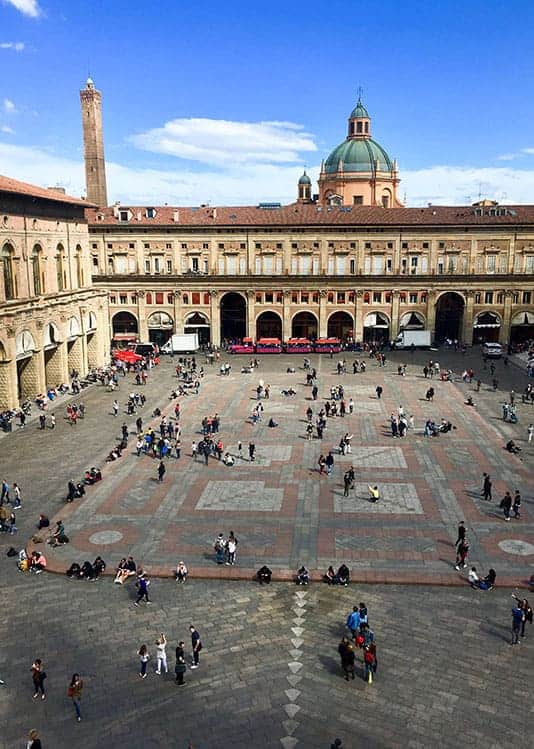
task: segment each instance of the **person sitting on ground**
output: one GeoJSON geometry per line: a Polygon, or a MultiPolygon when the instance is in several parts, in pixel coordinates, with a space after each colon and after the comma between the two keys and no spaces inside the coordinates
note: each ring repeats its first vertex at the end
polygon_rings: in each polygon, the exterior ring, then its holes
{"type": "Polygon", "coordinates": [[[47,563],[46,559],[42,553],[38,551],[33,551],[31,556],[30,565],[30,570],[38,574],[45,570],[47,563]]]}
{"type": "Polygon", "coordinates": [[[42,514],[39,515],[39,520],[37,525],[37,529],[40,530],[44,528],[49,527],[50,523],[49,519],[46,515],[42,514]]]}
{"type": "Polygon", "coordinates": [[[176,571],[176,581],[182,583],[186,581],[188,573],[188,570],[184,562],[185,561],[180,561],[177,566],[176,571]]]}
{"type": "Polygon", "coordinates": [[[127,561],[124,557],[119,563],[119,564],[114,582],[118,584],[123,584],[130,577],[136,575],[136,565],[132,557],[130,556],[127,561]]]}
{"type": "Polygon", "coordinates": [[[27,572],[30,568],[30,561],[27,556],[25,549],[21,549],[18,554],[18,559],[17,566],[19,570],[23,572],[27,572]]]}
{"type": "Polygon", "coordinates": [[[454,428],[451,422],[444,419],[442,419],[439,427],[439,431],[443,433],[446,433],[450,431],[454,428]]]}
{"type": "Polygon", "coordinates": [[[272,576],[272,572],[265,564],[257,571],[256,576],[260,584],[270,584],[272,576]]]}
{"type": "Polygon", "coordinates": [[[380,492],[378,488],[378,486],[370,486],[369,484],[368,488],[371,502],[377,502],[380,498],[380,492]]]}
{"type": "Polygon", "coordinates": [[[339,568],[336,574],[336,582],[341,585],[348,586],[350,577],[350,572],[347,566],[343,562],[339,568]]]}
{"type": "Polygon", "coordinates": [[[71,478],[68,482],[68,487],[67,502],[71,502],[75,499],[77,495],[77,491],[76,486],[73,480],[71,478]]]}
{"type": "Polygon", "coordinates": [[[223,458],[223,463],[227,466],[233,466],[235,463],[235,458],[228,452],[226,452],[223,458]]]}
{"type": "Polygon", "coordinates": [[[79,564],[77,562],[73,562],[66,572],[67,577],[75,579],[78,579],[80,576],[81,569],[79,564]]]}
{"type": "Polygon", "coordinates": [[[490,568],[487,574],[483,580],[479,582],[480,589],[485,590],[490,590],[494,587],[496,579],[496,573],[494,569],[490,568]]]}
{"type": "Polygon", "coordinates": [[[514,440],[510,439],[507,443],[506,442],[505,449],[512,454],[516,454],[520,452],[521,448],[515,444],[514,440]]]}
{"type": "Polygon", "coordinates": [[[477,573],[476,567],[472,567],[468,574],[468,581],[471,587],[474,588],[479,589],[480,579],[477,573]]]}
{"type": "Polygon", "coordinates": [[[297,572],[296,579],[296,585],[308,585],[310,577],[309,572],[303,564],[297,572]]]}
{"type": "Polygon", "coordinates": [[[86,494],[84,486],[81,482],[77,482],[76,489],[77,495],[80,499],[81,498],[86,494]]]}
{"type": "Polygon", "coordinates": [[[103,559],[98,555],[93,563],[93,578],[95,581],[104,573],[106,568],[106,564],[103,559]]]}
{"type": "Polygon", "coordinates": [[[87,471],[86,471],[84,480],[87,484],[91,485],[101,480],[102,476],[101,470],[93,466],[87,471]]]}
{"type": "Polygon", "coordinates": [[[468,396],[465,402],[465,405],[476,407],[476,405],[473,400],[472,396],[468,396]]]}
{"type": "Polygon", "coordinates": [[[269,420],[268,425],[268,427],[273,428],[277,427],[278,425],[278,423],[274,421],[275,420],[271,417],[269,420]]]}
{"type": "Polygon", "coordinates": [[[287,389],[282,389],[281,394],[285,397],[295,396],[296,395],[296,391],[291,387],[287,389]]]}
{"type": "Polygon", "coordinates": [[[58,520],[56,523],[56,528],[50,540],[50,544],[55,547],[68,543],[69,541],[68,537],[66,536],[64,526],[62,520],[58,520]]]}
{"type": "Polygon", "coordinates": [[[287,367],[286,372],[287,373],[295,373],[295,368],[293,367],[287,367]]]}
{"type": "Polygon", "coordinates": [[[332,565],[330,565],[327,570],[324,577],[325,581],[326,582],[331,585],[336,584],[336,574],[334,569],[332,565]]]}
{"type": "Polygon", "coordinates": [[[93,566],[90,561],[86,560],[82,565],[80,572],[80,579],[92,580],[94,576],[93,566]]]}

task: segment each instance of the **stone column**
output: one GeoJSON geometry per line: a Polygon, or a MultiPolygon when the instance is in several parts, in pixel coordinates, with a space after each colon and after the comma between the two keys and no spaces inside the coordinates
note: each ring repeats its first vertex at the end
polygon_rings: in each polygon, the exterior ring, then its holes
{"type": "Polygon", "coordinates": [[[182,294],[181,290],[173,290],[173,297],[174,332],[178,334],[183,334],[184,330],[184,321],[182,318],[182,294]]]}
{"type": "Polygon", "coordinates": [[[34,399],[37,394],[42,393],[45,389],[44,365],[43,350],[41,349],[33,353],[25,365],[21,377],[21,386],[20,399],[34,399]]]}
{"type": "Polygon", "coordinates": [[[138,337],[140,342],[145,342],[149,340],[148,335],[148,329],[145,299],[145,291],[140,289],[137,293],[138,319],[138,337]]]}
{"type": "Polygon", "coordinates": [[[327,290],[321,289],[319,293],[319,328],[318,337],[323,338],[327,337],[327,290]]]}
{"type": "Polygon", "coordinates": [[[394,340],[397,335],[399,331],[399,319],[400,297],[400,291],[396,289],[392,291],[391,314],[390,340],[394,340]]]}
{"type": "Polygon", "coordinates": [[[504,303],[503,320],[499,333],[499,342],[504,345],[510,341],[511,333],[511,327],[512,305],[514,292],[508,289],[505,293],[504,303]]]}
{"type": "Polygon", "coordinates": [[[434,342],[435,332],[436,304],[436,294],[434,290],[428,290],[427,297],[427,328],[431,334],[431,341],[434,342]]]}
{"type": "Polygon", "coordinates": [[[48,351],[43,351],[45,366],[45,376],[46,386],[56,387],[61,383],[69,381],[69,375],[67,355],[67,343],[64,341],[57,345],[55,349],[48,351]]]}
{"type": "Polygon", "coordinates": [[[15,329],[11,327],[7,327],[7,340],[4,339],[3,344],[5,351],[1,351],[0,356],[0,410],[4,410],[14,408],[18,405],[17,396],[17,371],[15,347],[15,329]]]}
{"type": "Polygon", "coordinates": [[[291,291],[287,289],[283,291],[283,313],[282,336],[284,341],[286,341],[292,337],[291,322],[291,291]]]}
{"type": "Polygon", "coordinates": [[[247,289],[246,293],[247,303],[247,336],[251,337],[255,340],[256,336],[255,323],[255,289],[247,289]]]}
{"type": "Polygon", "coordinates": [[[473,328],[474,306],[474,291],[466,291],[466,303],[464,309],[461,337],[462,342],[468,345],[472,345],[473,339],[473,328]]]}
{"type": "Polygon", "coordinates": [[[220,346],[221,340],[220,311],[220,304],[218,291],[213,288],[210,292],[210,335],[211,343],[218,347],[220,346]]]}
{"type": "Polygon", "coordinates": [[[359,289],[355,291],[355,317],[354,338],[355,342],[363,342],[363,321],[364,317],[363,300],[363,290],[359,289]]]}

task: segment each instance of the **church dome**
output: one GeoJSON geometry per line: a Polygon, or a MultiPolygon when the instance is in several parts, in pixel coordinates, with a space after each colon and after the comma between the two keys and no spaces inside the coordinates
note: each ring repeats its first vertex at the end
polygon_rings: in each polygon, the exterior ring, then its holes
{"type": "Polygon", "coordinates": [[[392,161],[386,151],[376,142],[370,138],[362,139],[347,139],[331,152],[324,164],[324,170],[328,175],[340,171],[345,173],[354,172],[368,172],[375,173],[378,161],[378,172],[393,171],[392,161]]]}
{"type": "Polygon", "coordinates": [[[310,177],[306,174],[305,170],[303,174],[299,179],[298,184],[301,185],[311,185],[311,181],[310,177]]]}
{"type": "Polygon", "coordinates": [[[369,119],[369,115],[368,112],[362,103],[360,99],[359,99],[356,106],[351,113],[350,118],[365,118],[369,119]]]}

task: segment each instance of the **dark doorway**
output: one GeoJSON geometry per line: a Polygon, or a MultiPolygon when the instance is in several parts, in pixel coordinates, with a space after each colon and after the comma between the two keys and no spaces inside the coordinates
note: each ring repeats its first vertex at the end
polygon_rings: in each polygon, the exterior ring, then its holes
{"type": "Polygon", "coordinates": [[[123,311],[114,315],[112,322],[113,334],[134,334],[138,333],[138,325],[136,317],[129,312],[123,311]]]}
{"type": "Polygon", "coordinates": [[[225,340],[229,341],[236,340],[242,340],[247,334],[246,301],[239,293],[231,292],[224,295],[221,300],[220,306],[221,328],[221,340],[225,340]]]}
{"type": "Polygon", "coordinates": [[[447,338],[453,340],[459,340],[461,336],[464,308],[464,300],[458,293],[450,292],[442,295],[438,300],[436,306],[435,329],[435,340],[441,342],[447,338]]]}
{"type": "Polygon", "coordinates": [[[266,311],[258,316],[256,323],[256,340],[263,338],[277,338],[282,340],[282,321],[280,317],[277,313],[270,311],[266,311]]]}
{"type": "Polygon", "coordinates": [[[317,339],[318,331],[318,325],[317,318],[312,313],[306,312],[301,312],[296,314],[292,321],[292,327],[291,336],[294,338],[305,338],[309,340],[313,340],[317,339]]]}
{"type": "Polygon", "coordinates": [[[337,338],[343,341],[353,338],[353,319],[351,315],[346,312],[341,311],[332,314],[328,320],[327,335],[330,338],[337,338]]]}
{"type": "Polygon", "coordinates": [[[184,332],[185,334],[194,333],[198,333],[199,344],[202,346],[210,343],[210,324],[207,318],[201,314],[196,312],[189,314],[185,321],[184,332]]]}

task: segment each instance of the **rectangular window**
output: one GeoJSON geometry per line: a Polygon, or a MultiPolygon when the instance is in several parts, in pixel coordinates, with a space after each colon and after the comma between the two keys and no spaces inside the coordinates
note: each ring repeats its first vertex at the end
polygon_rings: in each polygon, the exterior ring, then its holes
{"type": "Polygon", "coordinates": [[[364,260],[364,272],[366,275],[370,274],[371,270],[371,258],[367,256],[364,260]]]}
{"type": "Polygon", "coordinates": [[[332,292],[328,292],[327,299],[327,301],[329,304],[333,304],[334,302],[334,293],[332,292]]]}
{"type": "Polygon", "coordinates": [[[164,296],[163,292],[156,292],[155,295],[155,303],[159,305],[165,304],[164,303],[164,296]]]}
{"type": "Polygon", "coordinates": [[[255,249],[257,250],[261,250],[262,248],[262,244],[260,243],[255,243],[255,249]]]}
{"type": "Polygon", "coordinates": [[[308,304],[309,302],[309,293],[307,292],[301,292],[300,299],[300,303],[303,304],[308,304]]]}
{"type": "Polygon", "coordinates": [[[392,258],[390,257],[389,256],[386,260],[386,271],[387,273],[391,273],[392,271],[392,258]]]}
{"type": "Polygon", "coordinates": [[[493,302],[493,292],[491,291],[486,291],[485,294],[484,300],[485,304],[492,304],[493,302]]]}
{"type": "Polygon", "coordinates": [[[189,305],[189,295],[188,293],[184,293],[182,296],[182,300],[184,305],[189,305]]]}
{"type": "Polygon", "coordinates": [[[197,257],[193,257],[191,260],[191,270],[194,272],[198,272],[199,270],[199,260],[197,257]]]}
{"type": "Polygon", "coordinates": [[[167,260],[166,263],[166,272],[169,274],[173,273],[172,272],[172,262],[171,260],[167,260]]]}
{"type": "Polygon", "coordinates": [[[183,249],[187,249],[188,246],[187,243],[181,243],[181,248],[183,249]]]}
{"type": "Polygon", "coordinates": [[[278,304],[282,304],[283,302],[283,297],[282,292],[276,292],[276,303],[278,304]]]}
{"type": "Polygon", "coordinates": [[[122,292],[119,296],[119,300],[120,304],[127,304],[128,302],[127,298],[127,294],[122,294],[122,292]]]}
{"type": "Polygon", "coordinates": [[[382,292],[378,292],[376,291],[374,292],[373,293],[373,303],[381,304],[382,300],[382,292]]]}
{"type": "Polygon", "coordinates": [[[522,296],[522,300],[523,304],[530,304],[531,302],[531,295],[532,297],[531,291],[524,291],[522,296]]]}
{"type": "Polygon", "coordinates": [[[483,256],[478,256],[476,259],[476,273],[480,275],[483,271],[484,264],[484,260],[483,256]]]}
{"type": "Polygon", "coordinates": [[[354,195],[353,198],[353,204],[356,205],[363,205],[363,196],[361,195],[354,195]]]}
{"type": "Polygon", "coordinates": [[[310,256],[304,256],[300,258],[301,268],[301,274],[306,275],[310,275],[311,260],[310,256]]]}
{"type": "MultiPolygon", "coordinates": [[[[525,259],[525,272],[528,273],[534,273],[534,255],[527,255],[525,259]]],[[[520,257],[519,256],[515,259],[520,261],[520,257]]],[[[520,269],[521,265],[519,263],[519,271],[520,269]]]]}
{"type": "Polygon", "coordinates": [[[507,272],[508,262],[507,256],[503,253],[500,257],[499,266],[499,272],[501,273],[505,273],[507,272]]]}
{"type": "Polygon", "coordinates": [[[209,249],[209,243],[206,242],[202,244],[202,249],[207,250],[209,249]]]}
{"type": "Polygon", "coordinates": [[[350,274],[354,274],[355,272],[355,261],[354,259],[350,259],[349,264],[349,270],[350,274]]]}
{"type": "Polygon", "coordinates": [[[144,249],[150,249],[150,244],[148,243],[144,243],[144,249]]]}
{"type": "Polygon", "coordinates": [[[291,300],[292,304],[297,304],[298,302],[298,293],[296,292],[292,292],[291,296],[291,300]]]}
{"type": "Polygon", "coordinates": [[[209,305],[210,303],[210,293],[208,292],[204,292],[203,295],[203,301],[204,305],[209,305]]]}
{"type": "Polygon", "coordinates": [[[281,250],[282,248],[282,243],[276,243],[276,249],[277,249],[281,250]]]}
{"type": "Polygon", "coordinates": [[[245,250],[246,248],[246,243],[240,243],[240,248],[241,250],[245,250]]]}
{"type": "Polygon", "coordinates": [[[167,304],[172,305],[174,301],[174,295],[172,292],[167,294],[167,304]]]}
{"type": "Polygon", "coordinates": [[[200,305],[200,292],[192,292],[192,305],[200,305]]]}
{"type": "Polygon", "coordinates": [[[372,257],[372,275],[379,275],[383,273],[383,267],[384,259],[382,255],[377,255],[372,257]]]}
{"type": "Polygon", "coordinates": [[[371,243],[369,242],[365,242],[365,246],[364,244],[365,249],[371,249],[371,243]]]}
{"type": "Polygon", "coordinates": [[[265,295],[265,302],[268,303],[272,304],[273,302],[273,292],[266,292],[265,295]]]}
{"type": "Polygon", "coordinates": [[[444,259],[441,257],[439,257],[437,263],[437,273],[439,274],[443,274],[444,270],[444,259]]]}
{"type": "Polygon", "coordinates": [[[328,275],[333,275],[334,273],[334,258],[329,256],[328,260],[327,271],[328,275]]]}
{"type": "Polygon", "coordinates": [[[477,305],[481,303],[481,294],[480,292],[476,292],[474,296],[474,304],[478,304],[477,305]]]}
{"type": "Polygon", "coordinates": [[[291,258],[291,273],[292,275],[296,275],[298,271],[298,262],[296,257],[291,258]]]}
{"type": "Polygon", "coordinates": [[[421,273],[425,274],[428,273],[428,256],[424,255],[421,259],[421,273]]]}
{"type": "Polygon", "coordinates": [[[151,271],[151,266],[150,261],[151,260],[147,259],[145,261],[145,273],[150,273],[151,271]]]}
{"type": "Polygon", "coordinates": [[[416,293],[411,292],[410,294],[409,292],[409,302],[412,304],[417,304],[418,300],[418,294],[416,293]]]}
{"type": "Polygon", "coordinates": [[[230,275],[236,275],[237,273],[237,257],[235,256],[228,256],[227,259],[227,274],[230,275]]]}
{"type": "Polygon", "coordinates": [[[219,257],[218,262],[218,271],[219,275],[224,275],[225,273],[225,261],[224,257],[219,257]]]}
{"type": "Polygon", "coordinates": [[[256,304],[261,304],[263,300],[262,297],[262,293],[258,292],[256,292],[255,296],[255,300],[256,304]]]}
{"type": "Polygon", "coordinates": [[[218,249],[223,250],[224,250],[224,243],[219,243],[218,245],[218,249]]]}
{"type": "Polygon", "coordinates": [[[336,269],[337,271],[337,275],[345,275],[346,273],[346,257],[344,256],[341,256],[337,257],[337,264],[336,262],[337,267],[336,269]]]}
{"type": "Polygon", "coordinates": [[[496,298],[497,304],[503,304],[504,302],[504,294],[501,292],[499,292],[496,298]]]}
{"type": "Polygon", "coordinates": [[[337,304],[345,304],[346,300],[345,292],[337,292],[337,304]]]}
{"type": "Polygon", "coordinates": [[[158,258],[154,258],[154,269],[155,273],[159,273],[160,271],[160,259],[158,258]]]}
{"type": "Polygon", "coordinates": [[[110,304],[116,304],[116,296],[114,295],[110,295],[110,304]]]}
{"type": "Polygon", "coordinates": [[[487,257],[486,268],[487,273],[491,273],[491,274],[495,273],[496,269],[496,255],[488,255],[487,257]]]}
{"type": "Polygon", "coordinates": [[[277,256],[275,260],[276,274],[281,276],[282,272],[282,258],[281,256],[277,256]]]}
{"type": "MultiPolygon", "coordinates": [[[[172,249],[172,243],[166,243],[166,249],[172,249]]],[[[131,248],[133,248],[133,245],[131,245],[131,248]]]]}
{"type": "Polygon", "coordinates": [[[127,222],[129,217],[128,215],[128,211],[120,211],[119,216],[120,214],[120,221],[122,221],[127,222]]]}
{"type": "Polygon", "coordinates": [[[274,272],[274,260],[273,256],[267,255],[266,255],[263,260],[263,264],[264,274],[268,275],[272,275],[274,272]]]}
{"type": "Polygon", "coordinates": [[[246,258],[242,256],[242,257],[239,258],[239,271],[240,275],[245,275],[246,273],[246,258]]]}
{"type": "Polygon", "coordinates": [[[186,273],[188,270],[188,261],[186,257],[182,257],[181,260],[181,267],[182,273],[186,273]]]}
{"type": "Polygon", "coordinates": [[[262,268],[261,258],[259,257],[258,256],[255,260],[255,274],[260,276],[262,268]]]}
{"type": "Polygon", "coordinates": [[[312,274],[314,275],[318,275],[319,273],[319,257],[315,256],[314,256],[312,260],[312,274]]]}

